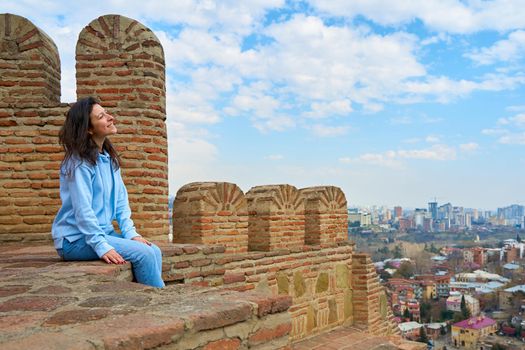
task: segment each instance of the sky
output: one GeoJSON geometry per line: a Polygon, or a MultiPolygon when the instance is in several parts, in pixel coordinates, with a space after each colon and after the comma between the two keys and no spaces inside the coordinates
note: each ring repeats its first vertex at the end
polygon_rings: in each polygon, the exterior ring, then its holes
{"type": "Polygon", "coordinates": [[[97,0],[86,1],[0,0],[0,13],[8,12],[26,17],[50,36],[58,46],[62,65],[62,102],[75,102],[74,53],[79,32],[92,20],[105,14],[120,14],[137,20],[154,31],[164,48],[167,70],[167,117],[170,194],[174,195],[183,184],[196,181],[224,181],[236,183],[245,192],[257,185],[288,183],[299,188],[320,185],[333,185],[342,188],[350,206],[399,205],[407,208],[424,207],[432,200],[464,207],[490,210],[512,204],[525,204],[525,0],[404,0],[300,1],[266,0],[242,1],[181,0],[177,1],[97,0]]]}

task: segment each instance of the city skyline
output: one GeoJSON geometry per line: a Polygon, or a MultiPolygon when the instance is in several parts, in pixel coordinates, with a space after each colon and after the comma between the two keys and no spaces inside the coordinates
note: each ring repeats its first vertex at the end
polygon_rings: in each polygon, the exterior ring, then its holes
{"type": "Polygon", "coordinates": [[[164,47],[167,70],[167,124],[169,143],[170,195],[186,183],[196,181],[225,181],[237,183],[245,193],[253,186],[274,183],[288,183],[298,188],[326,184],[342,187],[350,206],[395,205],[413,208],[424,207],[435,198],[441,203],[452,202],[464,207],[491,210],[513,204],[524,205],[525,188],[520,185],[525,166],[525,72],[525,21],[519,1],[435,1],[398,3],[382,1],[327,2],[315,1],[270,1],[245,3],[204,1],[189,1],[176,3],[125,1],[37,1],[2,1],[1,11],[25,16],[46,32],[58,45],[62,63],[62,102],[75,101],[74,44],[81,29],[100,15],[117,13],[139,20],[154,31],[164,47]]]}

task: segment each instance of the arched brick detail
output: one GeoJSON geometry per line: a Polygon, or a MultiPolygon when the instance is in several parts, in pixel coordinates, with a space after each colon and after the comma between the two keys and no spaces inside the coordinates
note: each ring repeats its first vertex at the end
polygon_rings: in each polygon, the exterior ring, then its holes
{"type": "Polygon", "coordinates": [[[344,193],[340,188],[333,186],[318,186],[306,188],[300,190],[305,199],[305,243],[309,245],[331,244],[349,239],[348,238],[348,220],[347,201],[344,193]]]}
{"type": "Polygon", "coordinates": [[[173,207],[173,243],[221,244],[225,246],[227,253],[238,253],[247,251],[248,241],[248,225],[247,204],[245,196],[241,189],[233,183],[221,182],[198,182],[185,185],[177,192],[173,207]]]}
{"type": "MultiPolygon", "coordinates": [[[[57,47],[51,38],[26,18],[11,14],[0,14],[0,71],[1,75],[0,86],[0,108],[15,108],[21,105],[29,107],[56,105],[60,103],[60,60],[57,47]]],[[[17,122],[13,118],[11,122],[17,122]]]]}
{"type": "Polygon", "coordinates": [[[304,198],[298,190],[294,186],[288,185],[268,185],[254,187],[247,192],[246,196],[248,204],[249,221],[248,228],[248,246],[249,250],[271,251],[271,250],[297,247],[304,245],[304,231],[305,227],[304,212],[304,198]]]}
{"type": "Polygon", "coordinates": [[[80,33],[76,48],[77,97],[96,96],[103,106],[116,117],[118,133],[112,140],[120,154],[123,161],[122,172],[128,190],[133,219],[140,234],[150,237],[167,237],[169,228],[168,221],[168,171],[166,119],[165,108],[165,64],[163,48],[153,32],[137,21],[120,15],[106,15],[93,20],[80,33]]]}

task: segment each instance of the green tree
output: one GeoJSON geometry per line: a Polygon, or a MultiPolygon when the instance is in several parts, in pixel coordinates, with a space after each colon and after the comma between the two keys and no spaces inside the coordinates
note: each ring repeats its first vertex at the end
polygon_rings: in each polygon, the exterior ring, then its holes
{"type": "Polygon", "coordinates": [[[430,303],[422,302],[420,305],[420,313],[422,322],[429,322],[431,317],[431,310],[432,306],[430,303]]]}
{"type": "Polygon", "coordinates": [[[404,312],[403,313],[403,317],[406,321],[406,319],[410,319],[411,317],[411,315],[408,309],[409,308],[405,308],[404,312]]]}
{"type": "Polygon", "coordinates": [[[454,315],[454,312],[450,310],[448,310],[442,309],[440,312],[440,319],[443,321],[449,320],[453,319],[454,315]]]}
{"type": "Polygon", "coordinates": [[[461,315],[463,319],[468,319],[471,315],[470,311],[467,306],[466,304],[465,297],[466,296],[462,295],[461,303],[460,305],[461,311],[461,315]]]}
{"type": "Polygon", "coordinates": [[[413,265],[409,262],[408,261],[404,261],[400,266],[396,272],[395,271],[394,277],[400,277],[408,279],[414,275],[415,269],[413,265]]]}
{"type": "Polygon", "coordinates": [[[393,257],[396,259],[402,258],[403,257],[403,253],[402,249],[400,245],[396,245],[393,251],[393,257]]]}
{"type": "Polygon", "coordinates": [[[498,343],[492,346],[492,350],[507,350],[509,349],[505,346],[498,343]]]}
{"type": "Polygon", "coordinates": [[[426,344],[427,342],[428,344],[428,337],[425,330],[425,327],[421,327],[420,329],[418,341],[426,344]]]}

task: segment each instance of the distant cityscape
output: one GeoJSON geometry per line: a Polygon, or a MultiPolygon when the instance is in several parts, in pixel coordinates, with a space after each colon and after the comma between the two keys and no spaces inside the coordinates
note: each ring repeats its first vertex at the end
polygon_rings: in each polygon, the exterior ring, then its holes
{"type": "Polygon", "coordinates": [[[440,205],[437,201],[428,202],[428,208],[403,209],[400,205],[392,208],[375,206],[364,208],[349,208],[349,228],[368,228],[376,230],[406,232],[416,231],[427,232],[457,232],[469,230],[481,230],[495,226],[506,226],[525,230],[525,209],[524,205],[513,204],[506,207],[499,208],[495,211],[466,208],[448,203],[440,205]]]}

